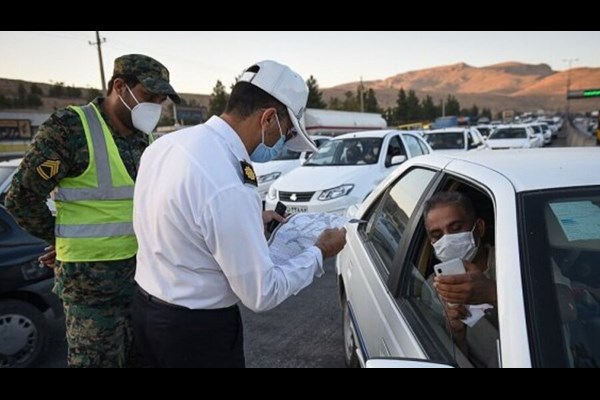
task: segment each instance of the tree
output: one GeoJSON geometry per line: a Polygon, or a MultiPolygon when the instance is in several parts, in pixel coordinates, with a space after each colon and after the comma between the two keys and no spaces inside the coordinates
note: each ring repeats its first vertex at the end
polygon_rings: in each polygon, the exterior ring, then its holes
{"type": "Polygon", "coordinates": [[[433,98],[429,95],[427,95],[423,101],[422,104],[422,113],[423,119],[424,119],[428,121],[434,121],[439,115],[438,111],[438,107],[435,104],[433,98]]]}
{"type": "Polygon", "coordinates": [[[49,92],[49,96],[51,97],[55,97],[60,98],[64,96],[64,82],[56,82],[50,87],[49,92]]]}
{"type": "Polygon", "coordinates": [[[395,115],[395,122],[398,124],[406,124],[408,119],[408,113],[407,115],[408,108],[407,97],[406,93],[402,87],[398,93],[398,97],[396,102],[395,115]]]}
{"type": "Polygon", "coordinates": [[[471,108],[469,112],[469,115],[470,117],[475,119],[479,117],[480,112],[478,106],[474,104],[471,108]]]}
{"type": "Polygon", "coordinates": [[[487,108],[483,108],[481,112],[481,116],[484,117],[485,117],[491,120],[492,118],[492,113],[491,109],[487,108]]]}
{"type": "Polygon", "coordinates": [[[366,97],[364,101],[364,111],[367,112],[375,113],[379,113],[382,111],[379,107],[375,92],[371,87],[366,93],[366,97]]]}
{"type": "Polygon", "coordinates": [[[451,115],[458,116],[460,113],[460,104],[458,100],[452,95],[448,95],[448,97],[446,101],[445,110],[445,114],[448,116],[453,116],[451,115]]]}
{"type": "Polygon", "coordinates": [[[351,91],[347,91],[345,94],[345,99],[342,104],[343,110],[348,111],[358,111],[360,110],[360,106],[358,103],[358,99],[353,95],[355,94],[351,91]]]}
{"type": "Polygon", "coordinates": [[[419,98],[416,95],[415,90],[409,90],[408,95],[406,101],[407,108],[406,115],[407,119],[407,123],[411,123],[419,121],[422,119],[422,111],[419,98]]]}
{"type": "Polygon", "coordinates": [[[31,85],[30,90],[30,94],[32,95],[39,96],[43,96],[44,94],[42,90],[38,85],[34,83],[34,84],[31,85]]]}
{"type": "Polygon", "coordinates": [[[219,79],[214,87],[209,102],[209,117],[216,115],[221,115],[225,110],[227,103],[229,99],[229,95],[226,90],[225,87],[219,79]]]}
{"type": "Polygon", "coordinates": [[[317,80],[311,75],[307,81],[307,84],[309,91],[307,106],[307,108],[324,109],[328,106],[323,99],[323,94],[320,90],[317,80]]]}
{"type": "Polygon", "coordinates": [[[333,97],[329,99],[328,109],[333,110],[342,110],[343,108],[343,106],[339,98],[335,97],[333,97]]]}

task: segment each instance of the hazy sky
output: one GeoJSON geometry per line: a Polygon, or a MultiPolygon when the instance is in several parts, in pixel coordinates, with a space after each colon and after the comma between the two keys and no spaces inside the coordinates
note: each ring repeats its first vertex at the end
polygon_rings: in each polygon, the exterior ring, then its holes
{"type": "MultiPolygon", "coordinates": [[[[564,59],[580,59],[573,63],[573,67],[583,66],[600,67],[600,31],[572,32],[291,32],[135,32],[104,31],[100,35],[107,39],[103,49],[106,78],[110,79],[114,58],[127,53],[144,53],[161,61],[171,72],[171,80],[175,89],[181,92],[210,94],[218,78],[228,86],[241,71],[255,62],[265,59],[273,59],[287,64],[306,78],[313,74],[322,88],[352,81],[382,79],[402,72],[462,62],[478,67],[506,61],[516,61],[535,64],[546,63],[556,70],[567,70],[568,64],[564,59]]],[[[94,31],[79,31],[23,32],[1,31],[0,38],[0,77],[43,82],[56,82],[85,87],[101,87],[97,50],[87,42],[96,40],[94,31]]]]}

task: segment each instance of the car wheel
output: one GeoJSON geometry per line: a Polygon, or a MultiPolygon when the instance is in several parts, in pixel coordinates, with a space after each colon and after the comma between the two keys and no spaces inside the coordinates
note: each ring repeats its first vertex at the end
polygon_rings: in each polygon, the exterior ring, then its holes
{"type": "Polygon", "coordinates": [[[357,347],[356,347],[354,334],[352,328],[352,324],[348,302],[344,296],[342,300],[343,314],[342,318],[343,326],[344,343],[345,357],[345,363],[348,368],[359,368],[360,365],[357,353],[357,347]]]}
{"type": "Polygon", "coordinates": [[[43,315],[37,308],[26,302],[16,300],[0,301],[0,368],[25,368],[30,366],[35,363],[44,350],[47,339],[47,324],[43,315]]]}

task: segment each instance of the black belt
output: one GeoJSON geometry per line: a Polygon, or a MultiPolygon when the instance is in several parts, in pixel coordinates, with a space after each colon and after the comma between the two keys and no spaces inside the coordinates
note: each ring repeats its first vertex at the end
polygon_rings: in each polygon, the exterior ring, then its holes
{"type": "Polygon", "coordinates": [[[138,289],[138,293],[148,302],[156,304],[175,309],[182,310],[191,311],[190,309],[185,307],[169,303],[147,293],[144,289],[139,286],[136,288],[138,289]]]}

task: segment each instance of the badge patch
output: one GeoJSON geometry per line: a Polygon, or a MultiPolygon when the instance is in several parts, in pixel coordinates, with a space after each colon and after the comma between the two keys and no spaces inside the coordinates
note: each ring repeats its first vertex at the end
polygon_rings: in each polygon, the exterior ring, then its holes
{"type": "Polygon", "coordinates": [[[57,175],[59,171],[61,162],[58,160],[48,160],[36,168],[37,172],[41,178],[47,181],[57,175]]]}
{"type": "Polygon", "coordinates": [[[252,166],[248,163],[244,161],[241,161],[241,166],[245,185],[246,184],[250,184],[254,186],[258,186],[258,183],[256,174],[252,166]]]}

